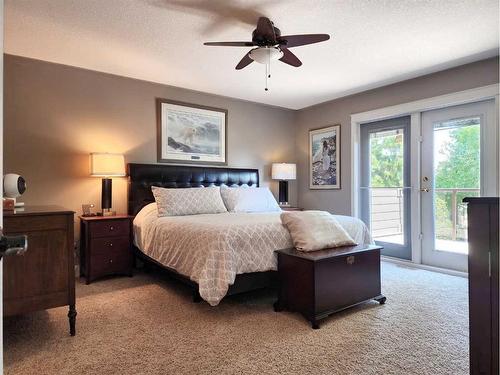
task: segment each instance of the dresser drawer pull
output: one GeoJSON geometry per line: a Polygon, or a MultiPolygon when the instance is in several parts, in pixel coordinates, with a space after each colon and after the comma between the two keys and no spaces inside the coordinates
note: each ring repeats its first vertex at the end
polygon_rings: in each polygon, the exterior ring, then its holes
{"type": "Polygon", "coordinates": [[[346,259],[347,264],[351,265],[354,264],[355,260],[355,257],[353,256],[348,256],[346,259]]]}
{"type": "Polygon", "coordinates": [[[110,259],[110,263],[113,263],[113,261],[114,260],[110,259]]]}
{"type": "Polygon", "coordinates": [[[110,243],[109,246],[112,247],[113,247],[113,243],[110,243]]]}
{"type": "Polygon", "coordinates": [[[113,231],[114,229],[114,227],[112,226],[110,226],[110,231],[113,231]]]}

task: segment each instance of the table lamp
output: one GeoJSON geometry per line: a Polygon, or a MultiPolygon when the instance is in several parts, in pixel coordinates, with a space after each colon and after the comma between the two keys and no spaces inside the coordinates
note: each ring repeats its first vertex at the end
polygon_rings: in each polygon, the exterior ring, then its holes
{"type": "Polygon", "coordinates": [[[290,163],[272,163],[272,179],[279,180],[279,204],[282,206],[288,206],[288,180],[296,180],[296,164],[290,163]]]}
{"type": "Polygon", "coordinates": [[[121,154],[105,153],[90,153],[91,170],[90,173],[92,177],[102,177],[102,193],[101,198],[102,216],[111,216],[115,215],[115,212],[111,211],[112,203],[112,182],[111,177],[121,177],[125,176],[125,167],[124,156],[121,154]]]}

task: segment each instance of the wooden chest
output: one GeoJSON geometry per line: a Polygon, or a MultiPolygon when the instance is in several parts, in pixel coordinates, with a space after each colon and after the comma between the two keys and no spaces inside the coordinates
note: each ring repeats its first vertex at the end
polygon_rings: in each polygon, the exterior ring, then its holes
{"type": "Polygon", "coordinates": [[[26,234],[28,238],[28,251],[20,256],[4,257],[3,280],[3,307],[5,316],[21,314],[39,310],[68,305],[69,309],[70,333],[75,335],[75,322],[76,314],[75,305],[74,212],[52,206],[26,206],[23,211],[12,212],[4,211],[4,234],[9,235],[15,235],[26,234]]]}
{"type": "Polygon", "coordinates": [[[313,328],[319,328],[318,320],[326,317],[331,314],[366,301],[374,299],[381,303],[385,303],[385,298],[381,293],[380,270],[380,246],[352,246],[311,252],[303,252],[292,249],[278,250],[278,269],[280,284],[279,298],[275,305],[275,310],[279,311],[283,309],[300,312],[311,322],[313,328]]]}

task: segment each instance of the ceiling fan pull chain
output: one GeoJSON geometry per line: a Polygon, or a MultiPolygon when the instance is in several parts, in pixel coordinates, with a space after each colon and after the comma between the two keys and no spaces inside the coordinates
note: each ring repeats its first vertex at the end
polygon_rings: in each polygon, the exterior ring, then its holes
{"type": "Polygon", "coordinates": [[[271,54],[269,49],[267,49],[267,63],[265,64],[265,68],[266,72],[264,73],[266,74],[265,81],[266,79],[265,91],[268,91],[268,87],[269,79],[271,76],[270,72],[271,68],[271,54]]]}
{"type": "Polygon", "coordinates": [[[268,66],[269,65],[265,64],[265,91],[268,91],[268,66]]]}
{"type": "Polygon", "coordinates": [[[268,57],[268,66],[269,64],[268,73],[268,78],[271,78],[271,53],[269,50],[268,57]]]}

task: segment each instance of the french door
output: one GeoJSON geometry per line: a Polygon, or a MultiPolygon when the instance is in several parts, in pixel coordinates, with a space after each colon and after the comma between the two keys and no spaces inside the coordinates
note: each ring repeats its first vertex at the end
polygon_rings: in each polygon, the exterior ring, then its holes
{"type": "Polygon", "coordinates": [[[479,196],[487,194],[496,195],[496,178],[495,163],[493,163],[496,138],[492,125],[494,106],[492,101],[482,102],[451,107],[422,113],[421,130],[422,139],[421,150],[421,180],[420,185],[421,199],[422,263],[424,264],[466,272],[468,251],[467,232],[467,208],[462,202],[463,198],[479,196]]]}
{"type": "Polygon", "coordinates": [[[498,196],[498,143],[498,131],[496,127],[494,100],[449,107],[360,125],[360,184],[359,197],[360,217],[368,226],[376,243],[384,247],[383,255],[405,259],[432,266],[466,272],[468,251],[466,206],[462,202],[465,197],[498,196]]]}
{"type": "Polygon", "coordinates": [[[381,254],[411,260],[411,211],[410,199],[411,195],[410,178],[410,129],[411,119],[409,115],[403,117],[363,124],[361,126],[361,140],[360,144],[361,150],[361,187],[360,196],[361,218],[368,226],[376,243],[384,247],[381,254]]]}

